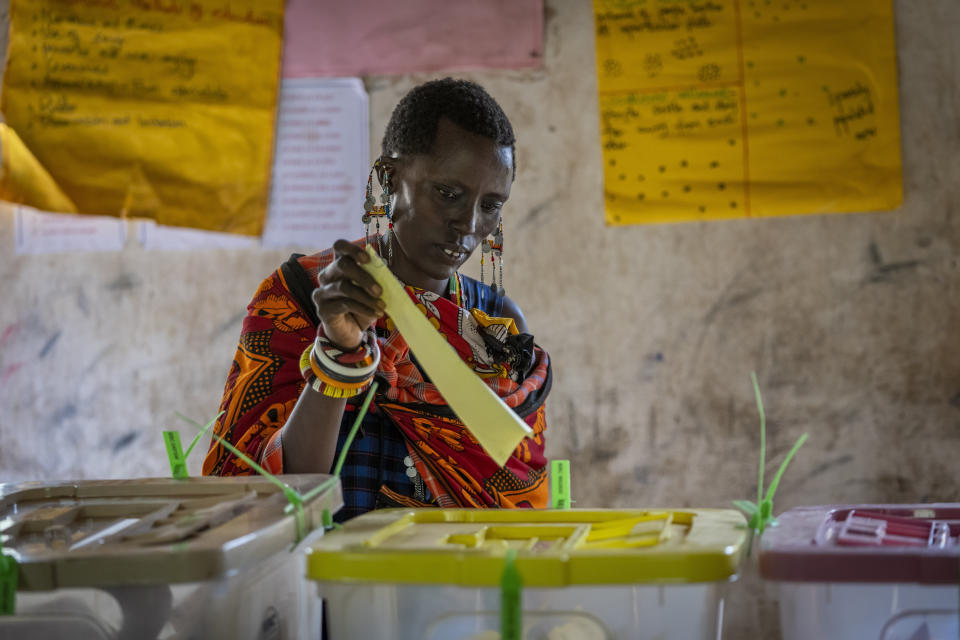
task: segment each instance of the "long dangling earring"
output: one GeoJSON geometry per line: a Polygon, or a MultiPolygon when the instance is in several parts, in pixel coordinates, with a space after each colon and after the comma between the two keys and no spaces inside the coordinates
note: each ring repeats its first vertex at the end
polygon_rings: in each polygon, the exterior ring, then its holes
{"type": "MultiPolygon", "coordinates": [[[[384,170],[383,191],[380,198],[382,204],[377,206],[373,194],[372,184],[374,174],[381,164],[379,158],[375,163],[368,176],[362,220],[365,227],[365,235],[367,243],[371,243],[371,223],[375,224],[376,240],[378,249],[382,249],[383,237],[381,230],[381,218],[387,219],[388,233],[393,227],[390,205],[389,174],[384,170]]],[[[387,245],[387,255],[388,263],[392,261],[392,248],[388,236],[387,245]]]]}
{"type": "Polygon", "coordinates": [[[491,244],[491,271],[497,268],[498,272],[493,276],[494,282],[494,287],[501,296],[505,295],[505,290],[503,284],[503,239],[502,218],[496,233],[491,244]],[[499,278],[499,284],[495,281],[499,278]]]}
{"type": "Polygon", "coordinates": [[[387,261],[388,265],[392,265],[392,255],[393,233],[394,224],[392,219],[390,190],[389,185],[389,173],[384,169],[383,190],[381,197],[383,215],[386,217],[388,229],[387,236],[387,261]]]}
{"type": "Polygon", "coordinates": [[[481,276],[481,284],[486,284],[484,274],[485,258],[485,254],[490,253],[491,271],[491,287],[500,295],[504,295],[503,280],[503,240],[502,219],[495,234],[491,237],[486,238],[482,241],[481,264],[480,274],[481,276]]]}
{"type": "Polygon", "coordinates": [[[490,253],[491,249],[491,245],[488,238],[484,238],[481,244],[480,278],[482,284],[486,284],[485,281],[484,267],[485,263],[485,254],[490,253]]]}

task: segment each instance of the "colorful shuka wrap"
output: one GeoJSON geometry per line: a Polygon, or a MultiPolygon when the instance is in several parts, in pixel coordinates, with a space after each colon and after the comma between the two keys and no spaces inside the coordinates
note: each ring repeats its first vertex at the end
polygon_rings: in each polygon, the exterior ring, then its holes
{"type": "MultiPolygon", "coordinates": [[[[376,375],[380,383],[372,410],[384,413],[402,434],[410,457],[429,490],[431,504],[444,507],[505,508],[546,508],[548,497],[544,450],[545,404],[551,381],[549,357],[528,334],[519,334],[513,319],[492,317],[480,310],[463,308],[459,274],[450,299],[410,286],[405,287],[414,302],[460,356],[533,430],[532,437],[522,440],[504,467],[498,467],[447,405],[434,384],[424,375],[405,341],[388,317],[378,320],[376,328],[382,358],[376,375]]],[[[228,376],[215,432],[272,472],[282,473],[281,430],[305,385],[299,366],[301,352],[314,340],[319,322],[310,295],[317,284],[317,273],[335,258],[332,249],[310,256],[295,256],[261,284],[248,308],[235,358],[228,376]]],[[[203,463],[203,475],[249,475],[253,470],[214,439],[203,463]]],[[[400,496],[385,486],[380,489],[387,499],[378,503],[419,506],[417,501],[400,496]]],[[[363,396],[356,397],[346,411],[354,411],[363,396]]]]}

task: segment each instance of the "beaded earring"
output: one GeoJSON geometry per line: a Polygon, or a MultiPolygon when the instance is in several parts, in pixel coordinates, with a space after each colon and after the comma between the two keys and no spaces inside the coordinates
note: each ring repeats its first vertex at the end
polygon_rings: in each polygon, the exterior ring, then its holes
{"type": "MultiPolygon", "coordinates": [[[[368,176],[362,220],[365,227],[365,235],[368,245],[371,240],[371,223],[375,224],[376,240],[378,248],[382,247],[383,237],[381,230],[381,219],[386,218],[388,233],[393,227],[390,205],[389,174],[384,170],[383,191],[380,197],[381,204],[377,206],[373,194],[373,175],[380,166],[379,158],[375,163],[368,176]]],[[[392,255],[390,239],[388,235],[387,242],[388,262],[391,262],[392,255]]]]}
{"type": "Polygon", "coordinates": [[[504,295],[505,291],[503,285],[503,237],[502,220],[501,220],[495,233],[492,237],[485,238],[482,243],[481,262],[481,267],[480,271],[481,279],[481,283],[485,284],[484,272],[485,258],[484,254],[491,254],[490,258],[491,266],[491,275],[492,279],[491,286],[500,296],[504,295]]]}

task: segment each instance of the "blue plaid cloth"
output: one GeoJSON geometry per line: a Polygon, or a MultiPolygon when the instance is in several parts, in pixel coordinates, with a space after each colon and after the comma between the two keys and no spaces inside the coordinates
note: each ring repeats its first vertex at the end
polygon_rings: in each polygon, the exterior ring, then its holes
{"type": "MultiPolygon", "coordinates": [[[[377,412],[372,405],[371,410],[364,418],[347,455],[341,474],[344,503],[344,508],[333,518],[340,523],[376,508],[380,487],[384,485],[399,494],[410,497],[414,497],[414,485],[406,473],[406,466],[403,461],[408,452],[403,436],[395,425],[383,413],[377,412]]],[[[338,457],[357,414],[353,409],[344,412],[337,444],[338,457]]]]}
{"type": "MultiPolygon", "coordinates": [[[[372,404],[349,450],[341,474],[344,506],[333,519],[340,523],[377,508],[381,485],[401,495],[412,498],[415,494],[415,487],[411,478],[407,476],[404,458],[409,454],[401,431],[372,404]]],[[[468,309],[477,308],[491,315],[498,316],[502,313],[503,298],[490,287],[466,276],[461,276],[461,292],[464,307],[468,309]]],[[[348,408],[343,415],[336,449],[335,460],[339,457],[345,441],[356,417],[356,409],[348,408]]]]}

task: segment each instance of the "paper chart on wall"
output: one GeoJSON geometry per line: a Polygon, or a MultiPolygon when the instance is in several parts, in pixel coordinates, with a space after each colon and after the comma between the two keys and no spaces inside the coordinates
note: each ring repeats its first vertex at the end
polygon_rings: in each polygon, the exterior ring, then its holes
{"type": "Polygon", "coordinates": [[[162,224],[259,235],[266,212],[283,23],[283,0],[194,0],[188,2],[17,0],[11,4],[9,45],[2,92],[4,118],[64,195],[80,213],[151,218],[162,224]]]}
{"type": "Polygon", "coordinates": [[[896,60],[892,0],[866,0],[853,4],[821,0],[594,0],[601,140],[603,148],[606,222],[613,225],[815,213],[881,210],[897,207],[902,199],[896,60]]]}
{"type": "Polygon", "coordinates": [[[288,0],[284,48],[284,75],[289,77],[356,76],[450,70],[541,67],[543,63],[543,0],[405,0],[401,3],[394,0],[288,0]]]}
{"type": "Polygon", "coordinates": [[[259,238],[245,235],[214,232],[196,229],[158,225],[152,220],[137,221],[136,232],[138,241],[146,250],[173,251],[179,251],[209,249],[254,249],[260,246],[259,238]]]}
{"type": "Polygon", "coordinates": [[[359,78],[286,78],[281,85],[273,178],[268,219],[263,237],[265,247],[292,247],[311,252],[329,247],[338,239],[355,239],[363,234],[362,218],[366,180],[370,169],[369,116],[368,96],[359,78]]]}
{"type": "Polygon", "coordinates": [[[291,247],[308,252],[328,247],[339,238],[355,239],[363,232],[360,220],[363,206],[365,181],[369,170],[369,111],[367,95],[360,78],[284,78],[281,83],[271,194],[267,220],[262,239],[238,235],[159,225],[150,220],[137,223],[138,239],[147,250],[244,249],[260,247],[291,247]]]}
{"type": "Polygon", "coordinates": [[[46,211],[57,211],[67,213],[77,213],[76,208],[73,202],[63,193],[49,174],[26,147],[15,131],[0,121],[0,189],[0,199],[13,203],[20,203],[46,211]]]}
{"type": "Polygon", "coordinates": [[[35,254],[81,252],[119,251],[123,249],[126,241],[127,221],[120,218],[43,212],[24,206],[19,206],[14,209],[14,249],[16,254],[35,254]]]}

